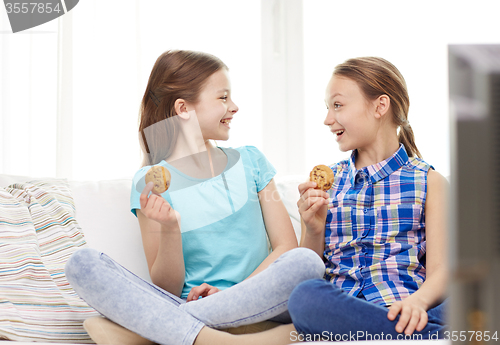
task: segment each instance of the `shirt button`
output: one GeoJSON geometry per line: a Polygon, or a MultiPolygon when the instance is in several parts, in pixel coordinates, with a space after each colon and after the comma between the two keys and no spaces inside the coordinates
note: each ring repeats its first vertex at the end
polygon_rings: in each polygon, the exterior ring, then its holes
{"type": "Polygon", "coordinates": [[[364,209],[364,210],[365,215],[368,211],[368,209],[364,209]]]}

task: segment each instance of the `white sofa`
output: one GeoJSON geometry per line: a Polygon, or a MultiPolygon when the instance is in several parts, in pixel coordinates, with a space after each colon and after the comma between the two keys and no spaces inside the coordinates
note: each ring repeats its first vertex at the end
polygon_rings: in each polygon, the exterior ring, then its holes
{"type": "MultiPolygon", "coordinates": [[[[68,181],[73,196],[76,209],[76,219],[83,232],[88,246],[105,252],[118,262],[142,278],[150,280],[140,234],[140,230],[136,219],[129,209],[129,202],[131,183],[131,179],[119,179],[103,181],[68,181]]],[[[304,181],[308,177],[302,176],[287,176],[275,179],[282,199],[288,211],[298,239],[300,235],[300,220],[296,205],[299,195],[297,188],[298,184],[304,181]]],[[[33,180],[33,178],[25,176],[0,175],[0,187],[5,187],[17,183],[33,180]]],[[[0,344],[30,344],[30,342],[16,341],[0,341],[0,344]]],[[[382,344],[384,342],[372,341],[370,345],[382,344]]],[[[38,344],[51,344],[42,340],[38,344]]],[[[438,343],[449,343],[444,341],[438,341],[438,343]]],[[[433,340],[431,344],[437,344],[433,340]]],[[[426,343],[421,341],[417,344],[426,343]]]]}
{"type": "MultiPolygon", "coordinates": [[[[74,200],[76,208],[76,219],[84,233],[87,244],[91,247],[104,252],[131,271],[146,280],[150,280],[143,248],[139,225],[136,218],[130,211],[130,201],[131,179],[117,179],[115,180],[93,181],[68,181],[74,200]]],[[[276,179],[277,187],[289,213],[297,236],[300,236],[300,219],[296,205],[299,195],[297,188],[299,183],[305,181],[306,177],[296,175],[276,179]]],[[[12,184],[33,180],[34,178],[25,176],[5,175],[0,174],[0,187],[5,187],[12,184]]]]}
{"type": "MultiPolygon", "coordinates": [[[[139,226],[136,218],[130,211],[129,207],[131,179],[115,179],[117,180],[94,181],[68,181],[76,209],[76,220],[81,229],[88,246],[104,252],[128,269],[144,279],[150,281],[145,256],[143,250],[139,226]]],[[[298,236],[300,229],[299,215],[296,208],[298,197],[297,185],[306,179],[302,176],[287,176],[276,181],[283,200],[290,213],[291,219],[298,236]]],[[[0,175],[0,187],[4,188],[13,184],[36,180],[51,180],[24,176],[0,175]]],[[[2,319],[0,315],[0,332],[2,319]]],[[[21,344],[20,340],[15,344],[21,344]]]]}

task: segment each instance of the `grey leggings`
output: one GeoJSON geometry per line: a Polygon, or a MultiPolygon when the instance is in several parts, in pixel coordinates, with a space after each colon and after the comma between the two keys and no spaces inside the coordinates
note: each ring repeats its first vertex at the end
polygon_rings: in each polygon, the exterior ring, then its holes
{"type": "Polygon", "coordinates": [[[136,333],[159,344],[193,344],[198,334],[205,325],[216,329],[242,326],[286,315],[288,299],[293,289],[302,281],[323,277],[325,268],[321,258],[311,250],[304,248],[296,248],[283,254],[265,270],[253,277],[225,290],[196,301],[188,302],[134,275],[104,254],[92,249],[84,248],[74,253],[67,262],[65,272],[68,280],[80,297],[107,318],[136,333]]]}

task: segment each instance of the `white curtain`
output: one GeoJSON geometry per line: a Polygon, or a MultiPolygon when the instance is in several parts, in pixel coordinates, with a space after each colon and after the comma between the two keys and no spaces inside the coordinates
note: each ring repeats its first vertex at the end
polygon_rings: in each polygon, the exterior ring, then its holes
{"type": "Polygon", "coordinates": [[[0,96],[0,172],[10,174],[49,176],[55,176],[57,101],[57,55],[58,25],[57,21],[50,22],[30,33],[21,32],[12,34],[6,11],[0,10],[0,17],[1,32],[0,37],[0,63],[1,67],[0,96]]]}

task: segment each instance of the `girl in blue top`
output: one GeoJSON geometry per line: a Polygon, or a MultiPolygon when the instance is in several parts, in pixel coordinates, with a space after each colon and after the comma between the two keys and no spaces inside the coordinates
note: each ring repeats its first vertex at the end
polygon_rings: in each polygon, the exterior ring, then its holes
{"type": "Polygon", "coordinates": [[[327,87],[325,100],[328,112],[324,122],[335,136],[341,151],[352,151],[351,158],[331,166],[334,176],[332,188],[326,192],[315,189],[314,182],[305,182],[298,187],[301,195],[298,205],[302,220],[302,246],[310,248],[326,261],[326,280],[314,280],[302,283],[292,293],[289,303],[290,314],[297,330],[295,338],[310,340],[379,340],[402,339],[413,334],[418,339],[442,337],[445,327],[443,315],[447,276],[446,226],[447,180],[420,158],[408,120],[409,99],[404,79],[395,66],[382,58],[358,58],[349,60],[337,66],[327,87]]]}
{"type": "Polygon", "coordinates": [[[261,271],[282,254],[297,246],[286,209],[279,198],[272,198],[277,192],[273,177],[276,171],[260,151],[254,147],[244,147],[236,149],[224,149],[213,145],[211,140],[228,140],[230,124],[238,109],[232,99],[227,67],[218,59],[207,54],[179,51],[166,53],[159,57],[152,71],[142,103],[139,129],[145,165],[134,177],[131,198],[131,209],[138,217],[152,282],[166,290],[190,301],[231,286],[261,271]],[[144,177],[152,164],[166,167],[171,173],[170,188],[162,196],[142,194],[144,177]],[[266,229],[272,246],[272,253],[268,255],[266,243],[266,229]]]}
{"type": "Polygon", "coordinates": [[[91,249],[78,250],[66,264],[66,275],[74,289],[86,302],[116,324],[102,318],[88,319],[84,325],[96,343],[147,343],[148,339],[159,344],[240,344],[245,343],[274,344],[277,335],[287,344],[290,325],[278,326],[258,340],[252,337],[242,339],[230,334],[212,329],[233,328],[271,319],[290,323],[287,308],[288,297],[295,286],[305,280],[322,277],[324,273],[323,261],[312,251],[298,246],[288,213],[280,199],[273,178],[275,170],[260,151],[250,146],[234,149],[216,147],[210,140],[228,140],[231,121],[239,109],[232,99],[227,67],[217,58],[209,54],[187,51],[168,51],[159,57],[154,66],[141,104],[140,139],[144,155],[143,167],[134,176],[131,197],[131,209],[138,219],[152,284],[133,275],[104,254],[91,249]],[[153,164],[168,168],[171,175],[170,188],[161,195],[151,194],[153,185],[144,183],[146,173],[153,164]],[[273,249],[269,254],[267,237],[273,249]]]}

